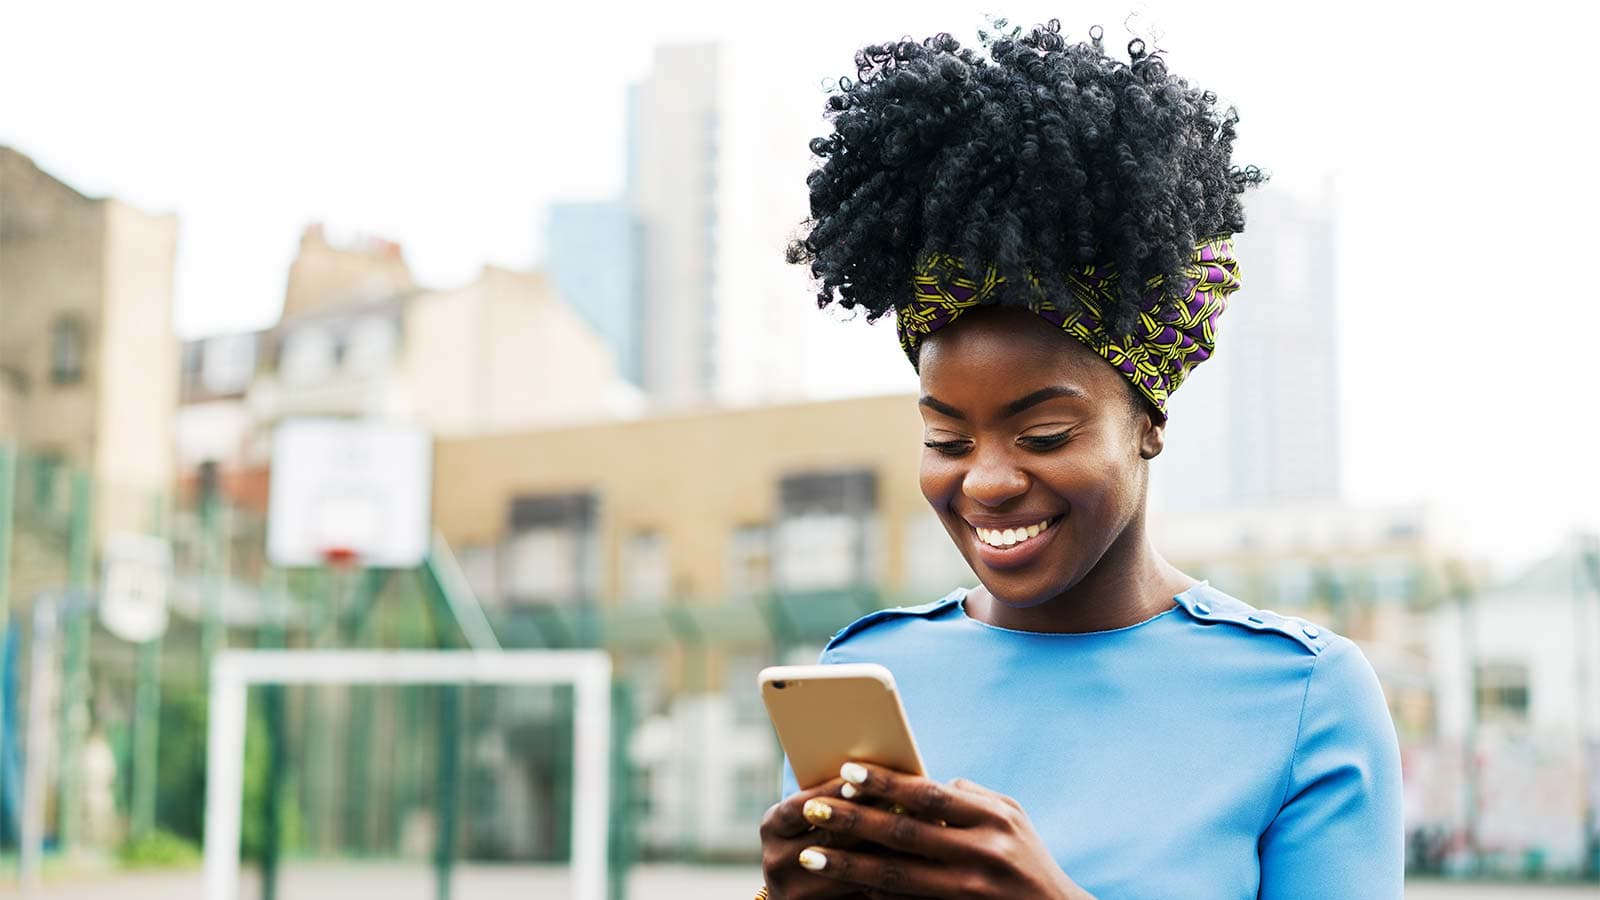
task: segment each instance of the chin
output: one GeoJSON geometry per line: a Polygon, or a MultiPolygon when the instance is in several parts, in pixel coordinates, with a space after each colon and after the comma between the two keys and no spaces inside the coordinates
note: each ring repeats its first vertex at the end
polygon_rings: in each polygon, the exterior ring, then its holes
{"type": "Polygon", "coordinates": [[[1026,578],[994,572],[980,576],[979,580],[995,600],[1012,609],[1026,609],[1040,606],[1066,592],[1077,580],[1060,581],[1053,579],[1047,584],[1039,584],[1037,578],[1026,578]]]}

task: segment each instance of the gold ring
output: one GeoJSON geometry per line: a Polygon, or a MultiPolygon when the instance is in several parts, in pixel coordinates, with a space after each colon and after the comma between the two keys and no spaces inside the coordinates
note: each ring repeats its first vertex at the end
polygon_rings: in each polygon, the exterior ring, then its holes
{"type": "Polygon", "coordinates": [[[769,892],[767,887],[763,885],[757,892],[752,900],[769,900],[769,892]]]}

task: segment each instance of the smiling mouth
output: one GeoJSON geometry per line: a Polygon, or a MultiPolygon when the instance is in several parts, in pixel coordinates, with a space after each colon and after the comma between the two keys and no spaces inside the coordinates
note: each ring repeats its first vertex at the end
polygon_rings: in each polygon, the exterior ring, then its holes
{"type": "Polygon", "coordinates": [[[1028,526],[999,529],[993,529],[971,526],[979,541],[991,547],[1004,549],[1026,543],[1046,534],[1060,522],[1063,516],[1059,515],[1028,526]]]}

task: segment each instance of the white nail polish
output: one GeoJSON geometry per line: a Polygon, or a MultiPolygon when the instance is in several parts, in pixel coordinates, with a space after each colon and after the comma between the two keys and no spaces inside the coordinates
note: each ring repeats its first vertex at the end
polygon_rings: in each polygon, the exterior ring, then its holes
{"type": "Polygon", "coordinates": [[[857,788],[853,784],[847,783],[841,786],[841,796],[846,799],[852,799],[857,796],[858,792],[857,788]]]}
{"type": "Polygon", "coordinates": [[[868,777],[868,771],[862,766],[853,762],[846,762],[841,768],[840,773],[842,778],[846,781],[856,785],[864,784],[868,777]]]}
{"type": "Polygon", "coordinates": [[[825,855],[815,848],[807,848],[800,853],[799,860],[801,866],[811,871],[820,871],[824,869],[827,861],[825,855]]]}

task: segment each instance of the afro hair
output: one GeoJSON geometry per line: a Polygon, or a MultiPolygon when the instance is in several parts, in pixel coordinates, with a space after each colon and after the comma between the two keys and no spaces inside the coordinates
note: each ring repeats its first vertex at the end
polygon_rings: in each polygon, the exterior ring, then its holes
{"type": "Polygon", "coordinates": [[[961,259],[970,277],[993,265],[1007,282],[994,302],[1029,307],[1044,296],[1067,297],[1066,274],[1087,265],[1109,265],[1118,273],[1117,306],[1102,311],[1107,329],[1125,335],[1136,322],[1142,288],[1155,276],[1175,284],[1200,239],[1243,231],[1242,192],[1265,178],[1256,167],[1237,168],[1230,162],[1238,114],[1169,72],[1162,57],[1137,38],[1128,45],[1128,62],[1106,55],[1101,28],[1092,29],[1087,41],[1068,42],[1055,21],[987,40],[986,53],[963,47],[949,35],[866,46],[855,54],[856,78],[842,78],[826,104],[832,133],[809,144],[820,163],[809,176],[810,217],[788,249],[789,262],[810,265],[820,307],[836,301],[846,309],[864,309],[870,321],[911,299],[911,274],[921,260],[936,253],[961,259]]]}

